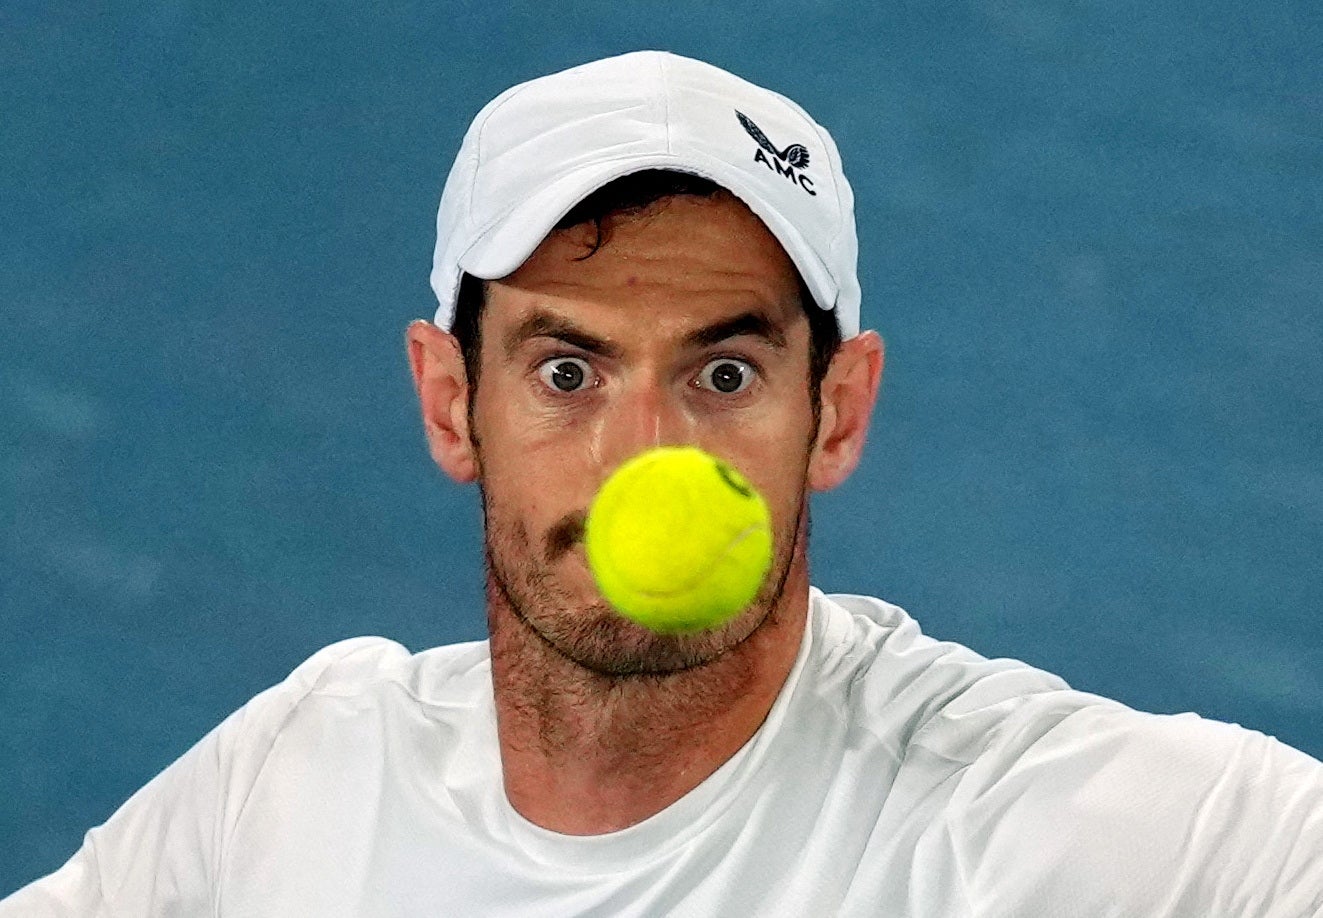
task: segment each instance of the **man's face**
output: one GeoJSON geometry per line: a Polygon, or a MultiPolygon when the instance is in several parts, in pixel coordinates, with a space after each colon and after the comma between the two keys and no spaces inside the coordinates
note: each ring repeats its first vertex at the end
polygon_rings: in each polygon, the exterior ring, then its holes
{"type": "Polygon", "coordinates": [[[805,565],[806,468],[815,430],[808,384],[809,332],[792,263],[761,221],[733,196],[723,193],[711,198],[681,196],[664,200],[638,215],[611,218],[606,243],[587,258],[591,224],[553,233],[513,275],[489,284],[481,328],[480,381],[471,406],[471,434],[479,465],[492,600],[509,606],[516,619],[567,658],[602,674],[662,673],[712,661],[755,631],[775,605],[791,565],[805,565]],[[659,636],[616,615],[599,595],[587,566],[582,543],[583,520],[599,486],[623,461],[650,447],[682,444],[699,446],[737,467],[764,494],[773,518],[775,561],[763,593],[751,608],[719,630],[688,636],[659,636]]]}

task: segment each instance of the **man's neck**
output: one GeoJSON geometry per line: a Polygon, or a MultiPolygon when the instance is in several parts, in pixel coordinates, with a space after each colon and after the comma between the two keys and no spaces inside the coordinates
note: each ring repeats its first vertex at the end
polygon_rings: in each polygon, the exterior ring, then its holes
{"type": "Polygon", "coordinates": [[[651,817],[695,788],[740,749],[761,726],[793,666],[807,619],[808,583],[803,565],[795,565],[775,609],[748,639],[710,664],[672,674],[653,676],[610,677],[591,672],[557,652],[516,619],[511,609],[493,606],[491,613],[493,671],[498,727],[506,793],[513,807],[531,822],[563,834],[588,835],[617,831],[651,817]]]}

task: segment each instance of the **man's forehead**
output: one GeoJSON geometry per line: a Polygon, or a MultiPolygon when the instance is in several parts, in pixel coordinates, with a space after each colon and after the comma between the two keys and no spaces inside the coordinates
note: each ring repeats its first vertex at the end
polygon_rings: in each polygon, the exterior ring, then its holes
{"type": "Polygon", "coordinates": [[[793,332],[797,314],[800,322],[806,321],[798,310],[788,314],[780,310],[753,308],[722,316],[698,316],[682,313],[661,319],[654,317],[635,318],[625,323],[596,321],[593,311],[576,310],[543,301],[517,310],[503,322],[497,317],[498,334],[503,350],[512,355],[528,342],[540,339],[553,339],[592,353],[615,358],[623,356],[629,340],[646,339],[685,349],[703,349],[737,338],[748,338],[772,349],[785,349],[793,332]]]}

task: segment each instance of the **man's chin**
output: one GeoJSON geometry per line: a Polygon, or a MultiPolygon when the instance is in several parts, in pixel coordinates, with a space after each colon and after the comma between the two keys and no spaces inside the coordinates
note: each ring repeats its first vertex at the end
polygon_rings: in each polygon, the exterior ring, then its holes
{"type": "Polygon", "coordinates": [[[593,673],[608,677],[665,676],[705,666],[717,660],[756,628],[757,620],[749,622],[749,612],[718,629],[690,634],[660,634],[622,617],[599,599],[573,612],[541,613],[515,609],[516,617],[554,651],[567,660],[593,673]]]}

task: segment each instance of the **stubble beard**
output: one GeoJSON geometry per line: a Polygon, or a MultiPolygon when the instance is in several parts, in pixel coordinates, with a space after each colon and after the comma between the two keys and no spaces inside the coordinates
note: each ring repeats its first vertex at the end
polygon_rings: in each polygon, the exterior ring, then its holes
{"type": "MultiPolygon", "coordinates": [[[[532,538],[524,522],[506,513],[480,483],[489,602],[507,607],[520,626],[560,657],[596,675],[614,679],[668,675],[710,665],[738,647],[773,618],[778,610],[801,535],[801,517],[807,513],[806,493],[801,489],[793,527],[777,542],[772,566],[761,590],[749,608],[717,629],[686,634],[660,634],[624,618],[599,596],[571,591],[556,573],[556,566],[574,562],[564,556],[582,545],[583,516],[577,513],[564,517],[538,538],[532,538]]],[[[502,627],[493,615],[492,628],[502,627]]]]}

